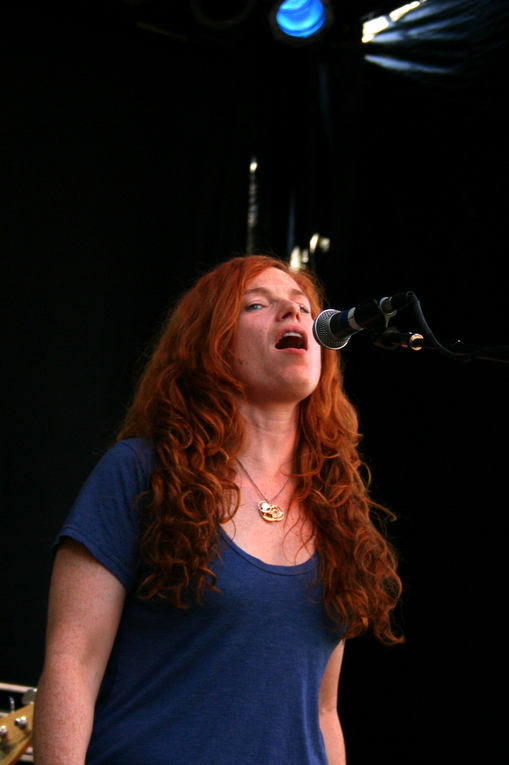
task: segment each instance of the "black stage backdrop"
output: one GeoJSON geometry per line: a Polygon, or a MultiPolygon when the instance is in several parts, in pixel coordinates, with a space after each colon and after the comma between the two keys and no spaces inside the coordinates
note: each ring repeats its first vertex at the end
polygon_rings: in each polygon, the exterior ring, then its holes
{"type": "MultiPolygon", "coordinates": [[[[506,308],[507,135],[503,112],[507,88],[506,12],[501,2],[455,3],[480,13],[476,23],[448,25],[467,31],[456,39],[439,31],[407,49],[388,42],[389,57],[441,64],[441,73],[424,66],[397,71],[364,61],[358,17],[369,10],[391,10],[391,4],[347,3],[325,43],[296,50],[272,40],[264,22],[268,3],[258,3],[251,22],[234,31],[199,27],[185,2],[129,5],[112,2],[14,3],[3,22],[2,172],[3,342],[2,626],[0,681],[36,685],[42,664],[46,600],[52,561],[49,547],[87,474],[115,436],[145,347],[174,299],[206,268],[232,254],[245,252],[250,157],[258,157],[258,224],[253,233],[255,249],[287,255],[289,246],[305,246],[313,232],[331,239],[329,251],[316,253],[315,266],[336,309],[405,290],[415,290],[436,336],[483,345],[507,343],[506,308]]],[[[504,610],[507,500],[505,491],[508,366],[484,360],[462,366],[432,351],[381,350],[362,332],[345,349],[347,388],[360,410],[364,452],[374,472],[374,494],[400,517],[389,529],[401,552],[405,591],[398,619],[407,637],[404,646],[387,649],[368,636],[348,643],[339,698],[350,765],[498,762],[505,661],[504,610]]],[[[401,330],[419,330],[414,317],[404,312],[396,323],[401,330]]]]}

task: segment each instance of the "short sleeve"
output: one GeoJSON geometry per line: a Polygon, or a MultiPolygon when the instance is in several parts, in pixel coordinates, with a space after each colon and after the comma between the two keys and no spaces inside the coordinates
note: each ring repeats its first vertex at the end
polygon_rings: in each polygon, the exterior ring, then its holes
{"type": "Polygon", "coordinates": [[[87,480],[69,514],[53,546],[55,550],[63,537],[70,537],[86,546],[93,556],[118,578],[128,591],[135,582],[139,559],[138,549],[140,522],[140,507],[139,496],[148,489],[150,475],[155,467],[155,455],[153,446],[143,439],[128,439],[113,446],[101,459],[87,480]]]}

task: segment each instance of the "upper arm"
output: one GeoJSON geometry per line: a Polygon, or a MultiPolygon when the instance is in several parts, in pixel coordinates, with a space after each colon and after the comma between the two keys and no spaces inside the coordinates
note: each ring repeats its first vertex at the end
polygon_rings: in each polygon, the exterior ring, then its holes
{"type": "Polygon", "coordinates": [[[331,654],[322,678],[319,696],[319,705],[321,713],[337,710],[338,692],[339,678],[344,650],[344,639],[338,645],[331,654]]]}
{"type": "Polygon", "coordinates": [[[97,691],[106,666],[117,631],[125,599],[125,589],[118,579],[90,553],[84,545],[70,538],[65,538],[57,551],[51,585],[48,614],[46,662],[70,662],[84,670],[97,691]]]}

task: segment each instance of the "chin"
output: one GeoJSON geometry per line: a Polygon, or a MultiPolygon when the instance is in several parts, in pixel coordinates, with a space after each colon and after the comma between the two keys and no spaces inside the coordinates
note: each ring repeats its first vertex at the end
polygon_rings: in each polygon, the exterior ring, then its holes
{"type": "Polygon", "coordinates": [[[308,383],[300,385],[286,383],[284,389],[284,393],[282,397],[283,400],[297,404],[299,404],[310,396],[316,388],[316,385],[311,385],[308,383]]]}

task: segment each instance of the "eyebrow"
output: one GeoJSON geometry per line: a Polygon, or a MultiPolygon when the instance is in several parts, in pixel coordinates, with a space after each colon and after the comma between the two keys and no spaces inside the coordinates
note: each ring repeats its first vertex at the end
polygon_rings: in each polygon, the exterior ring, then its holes
{"type": "MultiPolygon", "coordinates": [[[[269,297],[273,294],[271,290],[264,287],[257,287],[246,290],[244,294],[247,295],[255,293],[260,293],[265,295],[269,297]]],[[[309,301],[308,296],[302,291],[295,288],[292,288],[289,293],[291,295],[304,297],[305,299],[309,301]]]]}

